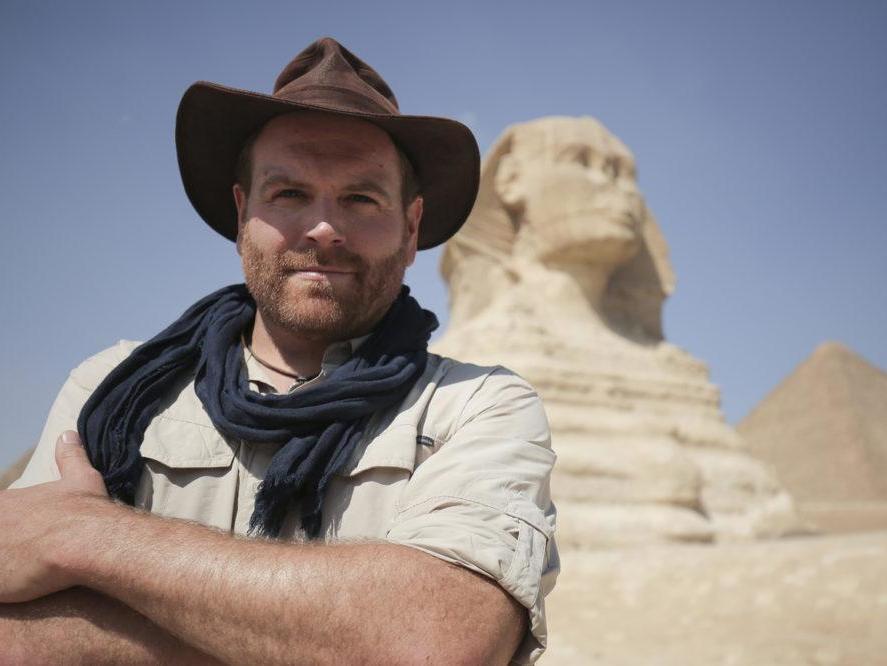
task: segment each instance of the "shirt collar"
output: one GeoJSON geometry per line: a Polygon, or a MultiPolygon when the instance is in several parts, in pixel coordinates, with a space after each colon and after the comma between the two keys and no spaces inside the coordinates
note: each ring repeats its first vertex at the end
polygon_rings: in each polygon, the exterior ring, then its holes
{"type": "MultiPolygon", "coordinates": [[[[333,343],[327,347],[322,358],[320,375],[306,382],[296,382],[290,387],[289,393],[301,387],[320,381],[348,360],[354,353],[371,335],[370,334],[348,340],[333,343]]],[[[249,349],[244,346],[244,359],[249,383],[252,390],[264,394],[277,392],[267,369],[257,361],[249,349]]]]}

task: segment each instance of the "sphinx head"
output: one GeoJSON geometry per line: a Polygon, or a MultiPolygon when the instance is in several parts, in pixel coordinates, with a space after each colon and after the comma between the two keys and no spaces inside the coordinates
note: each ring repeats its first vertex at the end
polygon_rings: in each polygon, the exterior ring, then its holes
{"type": "Polygon", "coordinates": [[[517,230],[513,253],[553,266],[581,263],[615,268],[632,258],[638,250],[644,207],[637,188],[634,159],[627,147],[592,117],[576,118],[555,117],[521,125],[512,132],[508,151],[501,155],[493,184],[498,197],[511,215],[517,230]]]}
{"type": "Polygon", "coordinates": [[[500,136],[483,160],[479,196],[465,226],[447,243],[441,262],[442,274],[450,286],[451,324],[456,326],[479,315],[502,293],[509,291],[522,264],[532,263],[581,281],[591,274],[604,290],[594,304],[613,328],[638,341],[654,341],[662,338],[661,319],[662,302],[673,289],[674,279],[664,238],[638,191],[634,160],[628,148],[597,121],[589,117],[549,117],[513,125],[500,136]]]}

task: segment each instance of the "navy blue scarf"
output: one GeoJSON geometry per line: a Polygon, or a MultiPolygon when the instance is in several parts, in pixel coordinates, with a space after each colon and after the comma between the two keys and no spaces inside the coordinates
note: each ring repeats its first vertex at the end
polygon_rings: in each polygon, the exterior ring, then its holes
{"type": "Polygon", "coordinates": [[[200,300],[163,331],[137,348],[105,378],[83,407],[77,425],[91,462],[102,474],[110,496],[132,505],[144,463],[139,450],[147,426],[169,399],[170,392],[193,375],[196,393],[217,430],[229,438],[283,445],[274,456],[256,496],[250,531],[276,538],[293,501],[300,502],[302,527],[311,538],[319,537],[323,495],[332,476],[346,464],[359,441],[371,414],[400,403],[426,368],[428,339],[438,323],[434,314],[421,308],[406,286],[372,334],[351,358],[321,381],[289,394],[260,394],[249,389],[240,335],[254,322],[256,304],[243,284],[226,287],[200,300]]]}

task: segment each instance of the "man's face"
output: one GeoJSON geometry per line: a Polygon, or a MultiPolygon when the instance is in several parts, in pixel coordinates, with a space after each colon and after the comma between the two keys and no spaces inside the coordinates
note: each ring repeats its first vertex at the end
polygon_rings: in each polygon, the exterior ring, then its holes
{"type": "Polygon", "coordinates": [[[249,195],[238,185],[233,186],[239,217],[237,246],[242,259],[246,283],[264,320],[293,334],[323,340],[342,340],[368,333],[398,295],[406,267],[414,261],[423,203],[419,197],[404,210],[401,194],[401,174],[399,158],[389,135],[369,122],[308,112],[273,118],[259,133],[252,150],[252,179],[249,195]]]}

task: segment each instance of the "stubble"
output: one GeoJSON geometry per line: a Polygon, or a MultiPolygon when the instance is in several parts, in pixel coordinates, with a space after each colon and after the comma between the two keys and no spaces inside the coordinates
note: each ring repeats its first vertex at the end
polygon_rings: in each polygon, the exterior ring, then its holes
{"type": "Polygon", "coordinates": [[[243,234],[241,249],[245,282],[263,318],[301,337],[330,341],[347,340],[368,333],[384,314],[399,294],[406,268],[407,237],[395,252],[372,263],[348,250],[321,252],[313,248],[267,255],[252,239],[247,224],[243,234]],[[354,275],[341,287],[330,281],[311,282],[294,277],[294,272],[312,266],[327,266],[354,271],[354,275]]]}

